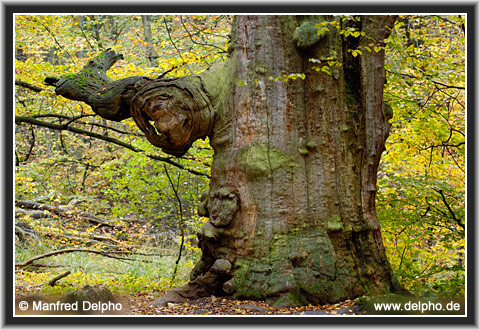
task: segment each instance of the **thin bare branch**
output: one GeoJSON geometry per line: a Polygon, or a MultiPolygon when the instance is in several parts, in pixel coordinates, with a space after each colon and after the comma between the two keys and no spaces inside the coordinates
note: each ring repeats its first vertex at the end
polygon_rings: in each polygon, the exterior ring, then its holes
{"type": "Polygon", "coordinates": [[[450,218],[456,222],[461,228],[465,229],[465,225],[463,224],[459,218],[458,218],[448,202],[447,203],[446,197],[443,191],[434,189],[437,192],[441,195],[443,203],[447,208],[451,216],[450,218]]]}
{"type": "Polygon", "coordinates": [[[184,244],[184,240],[183,211],[181,200],[178,194],[178,192],[173,182],[165,165],[164,166],[164,170],[173,191],[177,200],[179,208],[180,223],[181,241],[178,257],[176,261],[174,270],[171,281],[172,285],[175,279],[178,267],[179,262],[181,258],[184,244]]]}
{"type": "Polygon", "coordinates": [[[67,271],[53,278],[46,283],[47,284],[53,287],[57,281],[71,274],[71,271],[67,271]]]}
{"type": "Polygon", "coordinates": [[[211,177],[208,174],[184,167],[184,166],[174,161],[169,157],[165,157],[149,154],[142,150],[127,143],[117,139],[107,136],[93,132],[87,131],[76,127],[63,124],[56,124],[35,119],[36,118],[21,116],[15,116],[15,123],[18,124],[23,123],[27,123],[56,130],[64,130],[92,137],[112,143],[118,145],[135,152],[143,154],[147,157],[151,159],[161,161],[169,164],[174,166],[178,168],[189,172],[196,175],[205,176],[209,178],[211,177]]]}
{"type": "MultiPolygon", "coordinates": [[[[77,252],[83,252],[97,254],[101,255],[105,257],[121,260],[137,261],[136,259],[121,257],[114,256],[108,253],[108,252],[90,249],[71,248],[69,249],[57,250],[33,257],[23,262],[15,264],[15,267],[25,267],[31,265],[34,261],[53,256],[63,254],[77,252]]],[[[148,260],[138,260],[144,262],[152,263],[152,261],[148,260]]]]}

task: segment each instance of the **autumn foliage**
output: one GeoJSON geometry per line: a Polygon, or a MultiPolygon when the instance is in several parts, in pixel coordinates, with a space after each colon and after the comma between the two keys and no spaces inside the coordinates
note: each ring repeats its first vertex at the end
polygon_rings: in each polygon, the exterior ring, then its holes
{"type": "MultiPolygon", "coordinates": [[[[43,84],[46,76],[72,75],[93,56],[109,47],[124,56],[108,73],[113,80],[134,76],[177,77],[201,72],[227,57],[232,16],[50,15],[20,15],[15,17],[15,200],[19,209],[24,200],[55,207],[68,205],[73,199],[79,203],[64,212],[44,210],[45,216],[36,217],[31,212],[17,213],[15,220],[17,236],[15,251],[16,263],[21,263],[36,255],[65,248],[88,248],[123,256],[123,260],[92,254],[87,257],[56,256],[44,262],[55,267],[22,267],[16,275],[16,291],[20,293],[38,289],[37,285],[66,270],[72,270],[72,274],[59,281],[56,287],[41,289],[54,294],[89,284],[105,284],[117,287],[120,292],[160,292],[184,283],[199,254],[195,244],[196,234],[207,219],[197,215],[196,209],[208,187],[213,150],[207,141],[198,140],[182,158],[174,158],[149,144],[131,119],[118,123],[107,122],[97,116],[84,104],[56,96],[52,88],[43,84]],[[175,263],[181,241],[186,249],[177,271],[175,263]],[[87,222],[83,213],[88,213],[105,224],[87,222]]],[[[432,294],[457,298],[465,294],[465,38],[464,17],[452,15],[437,16],[403,15],[398,18],[385,47],[387,79],[383,98],[393,110],[392,127],[380,165],[376,208],[388,257],[396,277],[412,293],[423,295],[432,294]]],[[[356,38],[361,34],[354,29],[344,31],[332,24],[317,27],[321,35],[326,29],[356,38]]],[[[374,44],[348,50],[355,57],[376,51],[374,44]]],[[[329,75],[338,63],[331,61],[317,70],[329,75]]],[[[273,79],[306,79],[299,72],[273,79]]]]}

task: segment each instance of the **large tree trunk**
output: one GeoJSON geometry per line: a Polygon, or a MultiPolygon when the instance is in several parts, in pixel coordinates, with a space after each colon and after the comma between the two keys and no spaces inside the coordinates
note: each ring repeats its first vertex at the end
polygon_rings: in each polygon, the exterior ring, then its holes
{"type": "MultiPolygon", "coordinates": [[[[214,68],[199,76],[173,80],[150,81],[145,78],[136,78],[134,87],[128,83],[114,82],[129,92],[121,94],[132,104],[131,114],[152,143],[175,155],[182,155],[196,138],[209,136],[214,152],[210,189],[198,212],[210,218],[199,236],[203,259],[195,266],[190,283],[158,300],[158,304],[211,294],[229,294],[240,298],[263,299],[277,305],[295,305],[311,303],[332,303],[366,294],[378,294],[403,290],[393,276],[385,254],[375,209],[376,177],[379,161],[389,129],[390,110],[383,104],[384,54],[378,47],[382,47],[395,18],[388,16],[365,16],[358,20],[342,21],[339,17],[253,16],[237,16],[234,26],[231,57],[225,64],[214,68]],[[336,20],[343,28],[352,27],[366,36],[344,37],[330,24],[325,25],[331,30],[319,36],[322,22],[336,20]],[[353,56],[352,50],[361,49],[363,55],[353,56]],[[316,68],[329,67],[328,73],[316,68]],[[176,99],[165,104],[164,98],[176,99]]],[[[125,106],[117,105],[119,118],[123,119],[125,106]]]]}
{"type": "Polygon", "coordinates": [[[331,31],[319,39],[313,24],[332,18],[273,16],[239,16],[235,25],[231,75],[235,77],[228,94],[230,107],[216,123],[211,143],[215,151],[207,208],[210,218],[201,238],[203,262],[197,274],[204,272],[218,259],[228,260],[233,266],[231,277],[223,286],[224,291],[239,297],[265,299],[278,305],[291,305],[311,303],[329,303],[366,294],[386,293],[399,288],[386,258],[375,210],[376,177],[378,164],[388,133],[390,116],[383,103],[384,65],[383,51],[375,52],[373,47],[382,45],[389,32],[385,25],[393,23],[394,18],[381,16],[365,17],[354,25],[373,39],[344,38],[336,31],[331,31]],[[363,55],[355,58],[347,49],[355,50],[359,40],[362,45],[375,43],[370,52],[363,49],[363,55]],[[332,65],[330,74],[315,71],[312,67],[326,65],[328,61],[336,61],[343,66],[332,65]],[[292,73],[305,73],[305,79],[274,80],[292,73]]]}

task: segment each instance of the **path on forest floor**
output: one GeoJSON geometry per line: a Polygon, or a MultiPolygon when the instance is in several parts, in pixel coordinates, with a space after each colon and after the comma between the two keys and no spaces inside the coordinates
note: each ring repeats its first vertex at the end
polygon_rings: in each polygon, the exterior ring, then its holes
{"type": "Polygon", "coordinates": [[[139,294],[135,295],[127,295],[120,297],[128,307],[127,315],[181,315],[185,316],[190,315],[321,315],[327,316],[332,315],[357,315],[362,313],[358,311],[358,307],[354,305],[356,300],[347,300],[338,304],[324,305],[312,305],[289,308],[276,308],[269,305],[262,301],[236,300],[229,297],[216,297],[214,296],[193,300],[187,303],[177,304],[170,304],[166,307],[151,307],[147,305],[158,297],[148,294],[139,294]]]}

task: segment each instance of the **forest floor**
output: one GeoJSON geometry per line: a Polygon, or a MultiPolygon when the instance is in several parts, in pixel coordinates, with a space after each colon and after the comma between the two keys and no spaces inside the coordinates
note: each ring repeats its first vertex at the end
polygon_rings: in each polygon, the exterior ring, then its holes
{"type": "Polygon", "coordinates": [[[326,315],[355,315],[362,314],[355,305],[356,300],[347,300],[340,303],[328,305],[311,305],[298,307],[282,308],[276,308],[269,305],[262,301],[240,300],[236,300],[229,297],[218,297],[212,296],[194,300],[181,304],[170,304],[166,307],[151,307],[147,305],[159,297],[149,294],[142,293],[125,295],[117,297],[128,309],[123,312],[129,315],[181,315],[185,316],[192,315],[326,315]]]}

